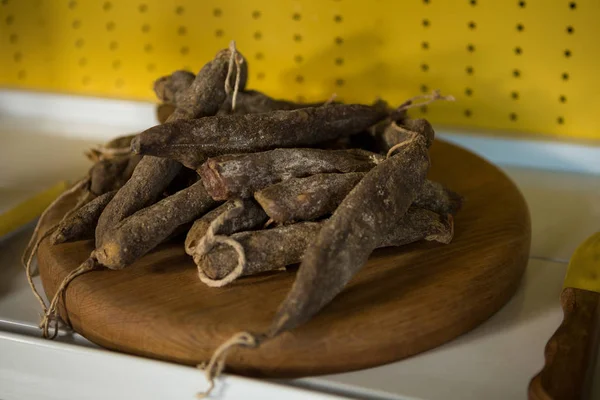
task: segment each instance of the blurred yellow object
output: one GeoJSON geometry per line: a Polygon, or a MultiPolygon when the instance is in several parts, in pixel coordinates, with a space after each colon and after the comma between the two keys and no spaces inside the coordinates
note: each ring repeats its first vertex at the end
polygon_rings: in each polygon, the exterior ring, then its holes
{"type": "Polygon", "coordinates": [[[564,283],[565,288],[569,288],[581,289],[600,293],[600,232],[591,236],[576,249],[570,261],[564,283]]]}
{"type": "Polygon", "coordinates": [[[4,213],[0,214],[0,237],[16,230],[22,226],[30,222],[40,215],[54,200],[68,188],[68,183],[63,181],[25,201],[4,213]]]}
{"type": "Polygon", "coordinates": [[[335,92],[341,100],[369,102],[380,96],[396,105],[410,96],[437,88],[458,98],[456,103],[441,103],[414,112],[442,125],[509,130],[586,139],[600,139],[600,130],[596,115],[600,105],[600,76],[594,67],[600,64],[600,2],[596,0],[558,1],[415,0],[408,2],[392,0],[261,0],[255,1],[229,0],[180,1],[142,0],[107,1],[103,0],[3,0],[0,4],[0,86],[132,99],[153,100],[152,83],[157,77],[182,68],[196,71],[233,38],[250,65],[250,87],[264,91],[273,96],[310,101],[327,99],[335,92]]]}

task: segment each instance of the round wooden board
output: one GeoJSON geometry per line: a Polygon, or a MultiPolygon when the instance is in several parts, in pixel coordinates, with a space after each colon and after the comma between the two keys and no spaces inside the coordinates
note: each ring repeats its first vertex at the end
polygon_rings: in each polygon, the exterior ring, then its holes
{"type": "MultiPolygon", "coordinates": [[[[400,248],[380,249],[373,254],[368,263],[336,298],[308,323],[271,341],[265,343],[258,349],[235,349],[227,359],[228,368],[234,372],[257,376],[286,377],[335,373],[365,368],[396,361],[440,345],[476,327],[502,307],[515,292],[527,262],[530,244],[530,220],[526,203],[515,185],[497,168],[468,151],[437,140],[431,150],[432,168],[429,177],[464,195],[464,206],[455,219],[455,236],[452,244],[418,243],[400,248]]],[[[69,285],[64,297],[68,314],[61,310],[63,318],[67,317],[76,331],[97,344],[115,350],[188,364],[196,364],[208,360],[218,345],[240,330],[264,332],[292,284],[295,274],[291,271],[244,278],[225,288],[209,288],[198,280],[194,263],[184,254],[182,242],[167,243],[123,271],[98,270],[78,277],[69,285]]],[[[61,279],[88,257],[93,248],[92,240],[54,246],[45,241],[38,252],[41,275],[47,294],[52,297],[61,279]]],[[[68,199],[50,216],[47,226],[60,218],[74,199],[68,199]]]]}

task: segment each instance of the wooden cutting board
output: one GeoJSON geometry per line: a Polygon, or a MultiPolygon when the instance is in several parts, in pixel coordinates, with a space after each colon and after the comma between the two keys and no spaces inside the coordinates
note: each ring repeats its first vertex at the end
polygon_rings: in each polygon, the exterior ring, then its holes
{"type": "MultiPolygon", "coordinates": [[[[452,244],[418,243],[400,248],[389,248],[376,251],[367,264],[335,299],[308,323],[265,344],[258,349],[235,349],[226,362],[232,372],[258,376],[285,377],[335,373],[366,368],[396,361],[438,346],[479,325],[501,308],[515,292],[527,262],[530,245],[530,220],[526,203],[515,185],[497,168],[476,155],[450,144],[437,141],[431,149],[432,167],[429,177],[466,196],[464,206],[455,219],[455,236],[452,244]]],[[[294,270],[244,278],[225,288],[208,288],[198,280],[194,263],[184,252],[180,241],[166,244],[122,271],[93,271],[77,278],[69,285],[64,298],[68,312],[61,310],[63,318],[68,318],[75,330],[90,340],[109,349],[187,364],[195,364],[208,360],[218,345],[240,330],[264,332],[292,283],[296,274],[294,270]]],[[[44,243],[39,250],[40,272],[46,292],[51,297],[64,276],[86,259],[93,249],[92,240],[54,246],[44,243]]],[[[57,221],[72,202],[70,198],[49,219],[49,224],[57,221]]]]}

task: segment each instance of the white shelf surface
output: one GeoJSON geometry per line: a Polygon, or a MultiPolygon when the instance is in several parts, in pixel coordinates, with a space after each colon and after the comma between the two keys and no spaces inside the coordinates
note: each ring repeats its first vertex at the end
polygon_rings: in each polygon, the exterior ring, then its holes
{"type": "MultiPolygon", "coordinates": [[[[574,170],[559,163],[551,166],[555,171],[504,166],[505,171],[518,185],[528,202],[532,218],[533,237],[530,263],[516,295],[502,310],[476,329],[440,347],[397,363],[355,372],[285,381],[269,382],[232,376],[223,378],[214,398],[332,398],[336,395],[348,398],[391,399],[525,399],[529,380],[542,367],[544,345],[563,319],[558,299],[568,259],[577,245],[600,227],[600,187],[597,175],[568,172],[574,170]]],[[[29,290],[18,260],[33,227],[29,226],[0,240],[0,399],[191,398],[206,385],[203,376],[197,369],[136,357],[123,355],[98,348],[77,335],[62,334],[57,342],[42,341],[36,328],[40,310],[29,290]]],[[[119,107],[107,100],[67,98],[45,95],[24,94],[9,92],[0,93],[0,212],[41,190],[65,179],[76,180],[91,166],[82,154],[85,149],[107,138],[141,129],[154,123],[151,105],[121,102],[119,107]],[[19,102],[30,102],[33,95],[37,109],[44,110],[44,101],[67,101],[76,123],[70,123],[60,107],[38,112],[33,120],[25,114],[19,102]],[[117,116],[108,123],[95,117],[107,109],[117,116]]],[[[489,157],[490,142],[481,147],[481,139],[464,142],[469,136],[459,136],[460,144],[489,157]]],[[[494,154],[494,161],[510,160],[510,155],[494,154]]],[[[600,389],[596,388],[594,398],[600,399],[600,389]]],[[[596,370],[596,382],[600,382],[600,371],[596,370]]],[[[537,147],[532,153],[545,151],[537,147]]]]}
{"type": "MultiPolygon", "coordinates": [[[[3,400],[22,399],[96,399],[100,400],[111,399],[196,399],[195,394],[207,384],[203,374],[197,369],[104,351],[95,350],[12,334],[0,331],[0,352],[3,356],[0,360],[0,395],[3,400]]],[[[320,400],[335,400],[338,396],[301,389],[272,382],[267,382],[235,376],[224,376],[215,388],[214,397],[233,400],[242,399],[255,399],[276,400],[281,399],[300,400],[308,397],[320,400]]]]}

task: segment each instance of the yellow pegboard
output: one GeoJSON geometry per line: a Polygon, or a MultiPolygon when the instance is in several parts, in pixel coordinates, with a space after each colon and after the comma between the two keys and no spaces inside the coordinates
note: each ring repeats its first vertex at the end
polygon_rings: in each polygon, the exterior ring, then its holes
{"type": "Polygon", "coordinates": [[[600,1],[482,0],[370,0],[261,0],[253,1],[231,0],[176,1],[146,0],[2,0],[0,7],[0,86],[133,99],[153,100],[151,84],[156,77],[183,68],[196,71],[234,38],[241,52],[247,57],[251,73],[249,85],[273,96],[305,100],[326,99],[335,91],[344,101],[372,101],[377,95],[395,104],[421,91],[439,88],[458,97],[455,104],[439,104],[420,111],[437,124],[514,130],[587,139],[600,139],[600,129],[595,114],[600,108],[600,79],[596,73],[600,60],[600,1]]]}

